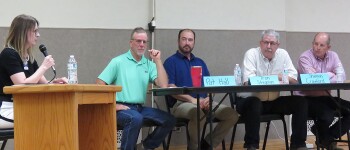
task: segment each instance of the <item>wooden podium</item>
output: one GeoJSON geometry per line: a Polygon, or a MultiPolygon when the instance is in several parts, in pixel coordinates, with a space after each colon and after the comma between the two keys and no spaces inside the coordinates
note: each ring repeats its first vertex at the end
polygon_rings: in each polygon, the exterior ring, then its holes
{"type": "Polygon", "coordinates": [[[116,92],[121,91],[122,86],[115,86],[91,84],[40,84],[38,85],[24,85],[8,86],[4,87],[4,93],[13,94],[14,104],[14,116],[15,120],[14,127],[14,141],[16,150],[106,150],[117,150],[116,127],[116,114],[115,110],[116,104],[116,92]]]}

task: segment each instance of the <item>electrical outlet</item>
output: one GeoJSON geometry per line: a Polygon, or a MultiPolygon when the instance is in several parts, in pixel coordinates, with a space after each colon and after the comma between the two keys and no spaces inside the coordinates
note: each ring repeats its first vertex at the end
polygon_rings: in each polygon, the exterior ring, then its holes
{"type": "Polygon", "coordinates": [[[177,132],[181,132],[181,127],[175,127],[174,126],[173,131],[177,132]]]}

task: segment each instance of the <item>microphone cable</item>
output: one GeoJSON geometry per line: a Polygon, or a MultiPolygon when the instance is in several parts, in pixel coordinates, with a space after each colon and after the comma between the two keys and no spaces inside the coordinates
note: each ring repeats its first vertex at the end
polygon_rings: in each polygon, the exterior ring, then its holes
{"type": "Polygon", "coordinates": [[[57,71],[53,70],[54,75],[53,78],[47,83],[51,83],[56,77],[56,72],[57,71]]]}

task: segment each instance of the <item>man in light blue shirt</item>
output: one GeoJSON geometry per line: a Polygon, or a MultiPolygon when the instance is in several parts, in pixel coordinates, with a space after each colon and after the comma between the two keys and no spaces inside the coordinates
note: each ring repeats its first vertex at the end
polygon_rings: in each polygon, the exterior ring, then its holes
{"type": "Polygon", "coordinates": [[[147,45],[148,40],[146,31],[142,28],[138,27],[133,30],[129,44],[130,44],[130,50],[122,55],[116,57],[112,60],[98,77],[97,84],[110,85],[121,85],[123,89],[120,93],[117,94],[116,106],[117,116],[117,124],[123,127],[123,135],[121,141],[121,150],[134,150],[138,136],[144,120],[150,120],[154,122],[158,125],[152,133],[146,137],[142,144],[145,149],[154,149],[158,147],[174,126],[176,121],[174,117],[168,113],[158,109],[141,106],[145,103],[147,88],[149,83],[153,83],[160,87],[167,87],[168,83],[168,79],[161,60],[161,51],[152,49],[148,51],[151,59],[155,60],[153,62],[147,59],[144,55],[147,45]]]}

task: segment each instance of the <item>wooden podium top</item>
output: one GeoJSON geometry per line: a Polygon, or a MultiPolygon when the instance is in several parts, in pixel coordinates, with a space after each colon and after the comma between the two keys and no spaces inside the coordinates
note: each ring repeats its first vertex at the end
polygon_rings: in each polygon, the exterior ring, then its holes
{"type": "Polygon", "coordinates": [[[4,93],[9,94],[31,93],[48,93],[67,92],[115,92],[119,92],[123,89],[122,88],[121,86],[108,85],[88,84],[28,84],[24,85],[4,86],[4,93]]]}

